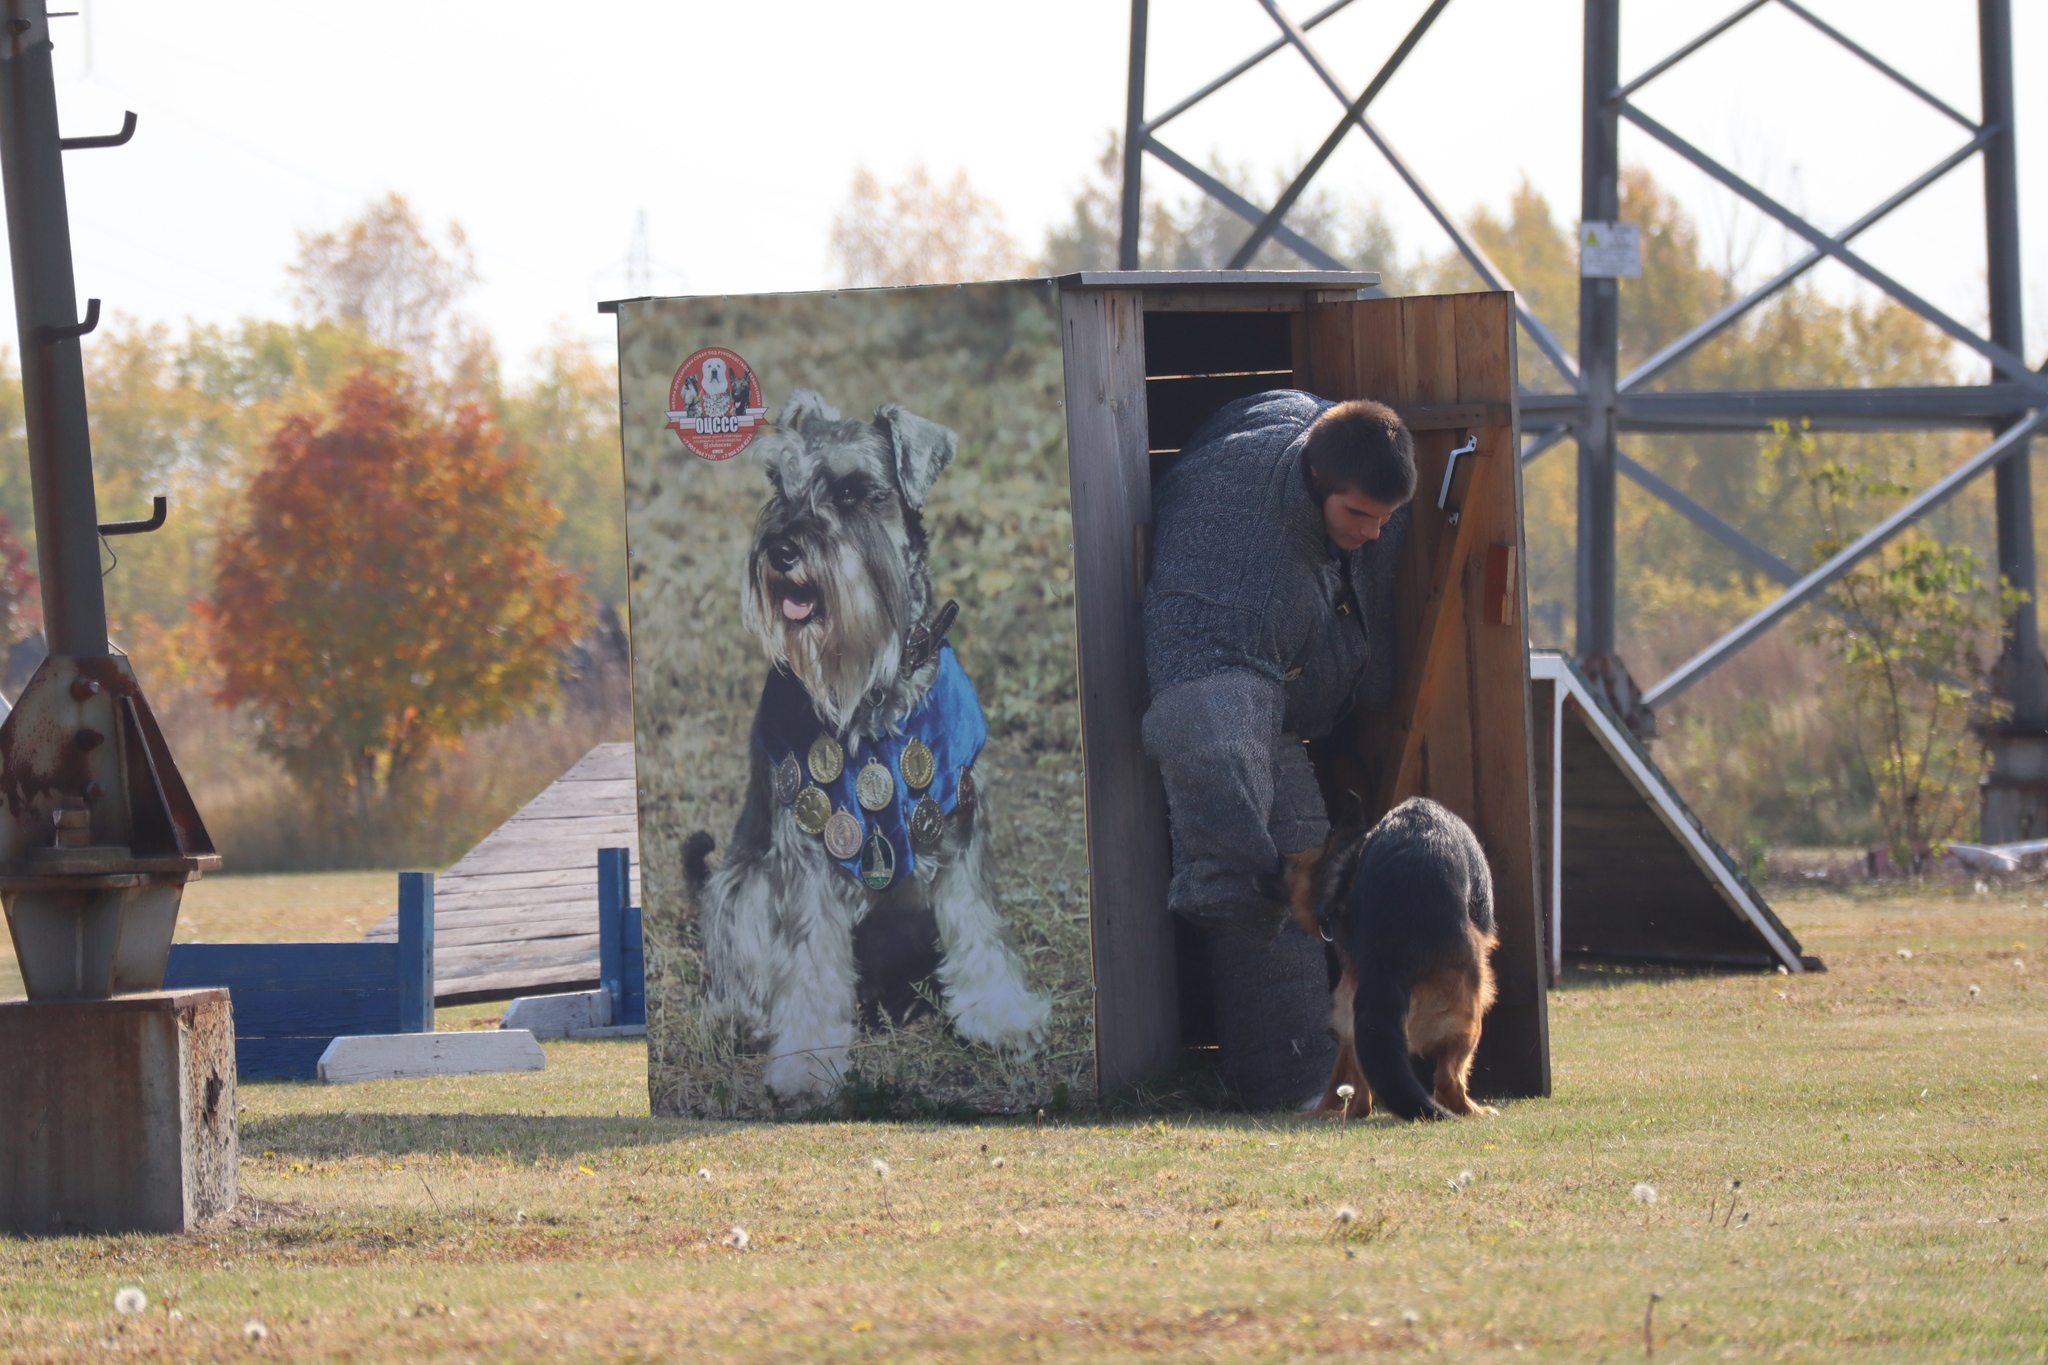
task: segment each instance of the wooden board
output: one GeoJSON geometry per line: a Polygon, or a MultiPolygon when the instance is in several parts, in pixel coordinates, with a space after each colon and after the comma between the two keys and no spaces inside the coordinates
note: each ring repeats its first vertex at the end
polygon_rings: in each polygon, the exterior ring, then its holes
{"type": "Polygon", "coordinates": [[[333,1084],[395,1078],[462,1075],[545,1070],[545,1055],[533,1035],[523,1029],[440,1033],[336,1037],[317,1060],[318,1079],[333,1084]]]}
{"type": "Polygon", "coordinates": [[[1175,959],[1166,899],[1170,868],[1164,791],[1156,769],[1142,751],[1141,720],[1148,701],[1139,592],[1142,549],[1152,520],[1142,298],[1134,291],[1067,289],[1061,296],[1076,579],[1115,587],[1076,595],[1086,786],[1098,1089],[1105,1095],[1167,1068],[1180,1048],[1175,959]]]}
{"type": "MultiPolygon", "coordinates": [[[[638,902],[637,794],[632,743],[601,744],[435,880],[435,995],[437,1000],[525,994],[596,985],[599,978],[597,850],[605,846],[633,849],[633,899],[638,902]]],[[[394,914],[371,928],[365,942],[396,941],[397,918],[394,914]]]]}
{"type": "Polygon", "coordinates": [[[1521,558],[1521,484],[1516,448],[1515,324],[1511,294],[1481,293],[1311,305],[1296,330],[1295,382],[1325,398],[1373,398],[1396,408],[1486,423],[1464,427],[1434,420],[1415,434],[1419,481],[1396,583],[1397,673],[1395,707],[1318,755],[1326,787],[1371,793],[1364,815],[1370,820],[1412,794],[1439,800],[1471,824],[1489,855],[1501,941],[1495,960],[1501,995],[1488,1018],[1473,1080],[1475,1092],[1495,1096],[1545,1095],[1550,1088],[1543,924],[1539,896],[1526,644],[1519,622],[1526,619],[1525,589],[1516,574],[1508,611],[1488,601],[1487,562],[1503,546],[1521,558]],[[1477,453],[1458,460],[1446,508],[1437,504],[1451,450],[1475,436],[1477,453]]]}

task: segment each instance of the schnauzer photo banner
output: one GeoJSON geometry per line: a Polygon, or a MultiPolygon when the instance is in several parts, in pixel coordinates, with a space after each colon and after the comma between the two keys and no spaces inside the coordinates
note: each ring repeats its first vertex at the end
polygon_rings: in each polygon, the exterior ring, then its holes
{"type": "Polygon", "coordinates": [[[1049,281],[628,302],[618,312],[653,1113],[658,1115],[744,1117],[1032,1109],[1096,1091],[1071,519],[1058,293],[1049,281]]]}

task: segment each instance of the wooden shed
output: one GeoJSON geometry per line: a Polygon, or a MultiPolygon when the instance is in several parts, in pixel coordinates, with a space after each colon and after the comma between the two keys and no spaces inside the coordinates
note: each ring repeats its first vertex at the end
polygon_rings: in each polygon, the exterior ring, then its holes
{"type": "MultiPolygon", "coordinates": [[[[638,869],[634,745],[623,742],[599,745],[434,881],[434,995],[438,1004],[593,988],[599,983],[598,849],[611,846],[633,849],[634,900],[637,904],[638,869]]],[[[395,912],[366,933],[364,942],[398,942],[398,917],[395,912]]]]}
{"type": "Polygon", "coordinates": [[[1395,710],[1323,745],[1315,760],[1326,790],[1359,793],[1369,820],[1411,794],[1429,795],[1464,817],[1480,836],[1492,866],[1502,941],[1496,957],[1501,996],[1488,1019],[1473,1083],[1477,1094],[1542,1096],[1550,1086],[1523,592],[1513,299],[1505,292],[1389,299],[1369,273],[1227,272],[1086,272],[1059,278],[1078,603],[1099,1083],[1105,1093],[1167,1067],[1184,1042],[1173,927],[1165,907],[1171,860],[1163,788],[1141,747],[1139,722],[1148,704],[1140,611],[1151,537],[1151,483],[1202,421],[1228,400],[1273,388],[1300,388],[1332,399],[1373,398],[1399,409],[1416,436],[1419,487],[1397,579],[1398,675],[1395,710]]]}

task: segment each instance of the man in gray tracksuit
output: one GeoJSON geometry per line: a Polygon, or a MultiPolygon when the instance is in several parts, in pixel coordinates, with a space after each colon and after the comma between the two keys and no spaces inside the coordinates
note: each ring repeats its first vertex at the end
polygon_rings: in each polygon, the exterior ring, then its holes
{"type": "Polygon", "coordinates": [[[1234,401],[1204,423],[1154,489],[1155,553],[1144,609],[1151,703],[1142,728],[1146,751],[1160,764],[1169,804],[1173,854],[1169,907],[1198,925],[1208,950],[1224,1070],[1254,1107],[1296,1106],[1319,1097],[1334,1058],[1324,946],[1292,925],[1275,895],[1284,855],[1321,846],[1330,824],[1304,745],[1327,735],[1355,708],[1383,709],[1394,690],[1392,582],[1415,482],[1412,440],[1392,410],[1371,402],[1334,403],[1299,391],[1273,391],[1234,401]]]}

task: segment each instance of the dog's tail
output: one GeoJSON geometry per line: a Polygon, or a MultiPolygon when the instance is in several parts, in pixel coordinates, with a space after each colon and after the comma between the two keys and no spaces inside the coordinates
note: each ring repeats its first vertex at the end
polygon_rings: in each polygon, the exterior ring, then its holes
{"type": "Polygon", "coordinates": [[[1404,972],[1378,955],[1369,953],[1356,963],[1357,986],[1354,998],[1354,1030],[1356,1055],[1376,1101],[1393,1113],[1408,1120],[1449,1118],[1448,1112],[1437,1103],[1416,1076],[1410,1058],[1407,1030],[1413,984],[1404,972]]]}
{"type": "Polygon", "coordinates": [[[707,859],[715,847],[715,840],[707,833],[701,830],[691,833],[686,839],[683,851],[684,867],[688,892],[693,899],[700,896],[710,876],[710,870],[707,859]]]}

